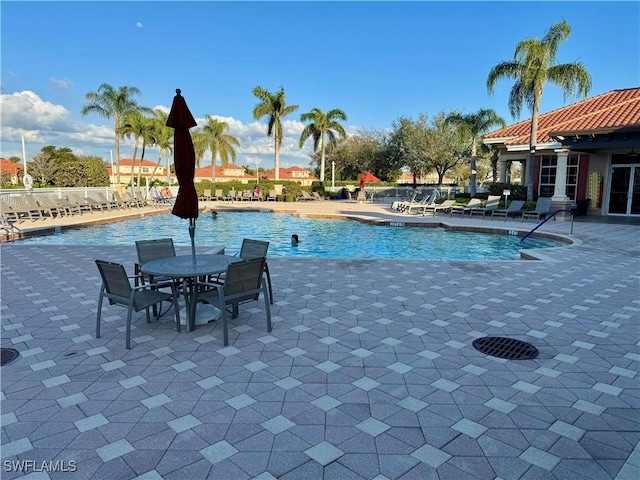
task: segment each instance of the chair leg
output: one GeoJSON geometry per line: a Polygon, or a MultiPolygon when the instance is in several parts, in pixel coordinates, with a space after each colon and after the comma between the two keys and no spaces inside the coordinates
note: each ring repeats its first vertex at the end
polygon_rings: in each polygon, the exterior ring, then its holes
{"type": "Polygon", "coordinates": [[[130,342],[131,321],[132,319],[133,306],[130,306],[128,309],[127,321],[126,330],[126,346],[127,350],[131,349],[130,342]]]}
{"type": "Polygon", "coordinates": [[[267,322],[267,331],[270,332],[272,331],[272,325],[270,309],[270,302],[268,301],[267,292],[267,286],[265,280],[263,279],[262,281],[263,297],[265,305],[265,311],[267,322]]]}
{"type": "Polygon", "coordinates": [[[176,322],[176,324],[177,332],[180,333],[181,331],[180,316],[177,291],[176,285],[172,283],[173,304],[176,322]]]}
{"type": "Polygon", "coordinates": [[[265,261],[265,271],[267,279],[269,296],[270,302],[272,305],[274,304],[273,295],[272,285],[269,271],[267,263],[265,261]]]}
{"type": "Polygon", "coordinates": [[[99,298],[97,313],[96,324],[96,338],[100,338],[101,320],[101,314],[104,295],[103,297],[104,289],[104,285],[103,288],[100,293],[99,298]]]}
{"type": "Polygon", "coordinates": [[[222,319],[223,335],[223,342],[224,346],[228,346],[228,335],[227,314],[226,307],[221,289],[218,290],[219,296],[219,304],[221,312],[222,319]]]}

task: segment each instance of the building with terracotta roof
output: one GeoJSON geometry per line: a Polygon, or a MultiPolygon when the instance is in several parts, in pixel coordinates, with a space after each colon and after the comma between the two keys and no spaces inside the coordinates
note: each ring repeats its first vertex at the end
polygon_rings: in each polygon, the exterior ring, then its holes
{"type": "MultiPolygon", "coordinates": [[[[310,170],[296,166],[284,168],[279,168],[279,180],[295,181],[299,183],[303,186],[310,186],[312,182],[318,180],[318,178],[311,174],[310,170]]],[[[275,180],[275,168],[261,173],[261,178],[271,180],[275,180]]]]}
{"type": "MultiPolygon", "coordinates": [[[[539,115],[534,170],[534,197],[552,197],[552,210],[569,208],[573,205],[584,206],[588,215],[640,216],[640,87],[612,91],[539,115]]],[[[499,155],[499,182],[507,182],[507,167],[510,162],[521,162],[524,172],[529,153],[530,119],[484,135],[483,142],[498,149],[499,155]]],[[[527,184],[524,177],[522,183],[527,184]]]]}
{"type": "MultiPolygon", "coordinates": [[[[116,184],[116,175],[118,171],[120,175],[120,184],[127,185],[130,183],[132,169],[135,178],[137,179],[139,171],[141,177],[149,181],[153,179],[167,182],[167,171],[165,167],[155,162],[145,159],[140,162],[140,159],[135,159],[135,163],[130,157],[125,159],[121,159],[119,163],[113,163],[113,170],[110,165],[107,169],[111,184],[116,184]]],[[[174,174],[170,174],[171,183],[175,183],[176,179],[174,174]]]]}
{"type": "MultiPolygon", "coordinates": [[[[256,180],[256,176],[247,174],[244,168],[236,165],[229,164],[225,167],[217,165],[215,167],[215,175],[213,179],[216,182],[239,181],[243,183],[247,183],[251,180],[256,180]]],[[[200,182],[206,180],[212,181],[212,165],[195,169],[194,182],[200,182]]]]}
{"type": "Polygon", "coordinates": [[[17,185],[21,184],[24,172],[24,165],[21,163],[16,163],[4,158],[0,158],[0,176],[2,183],[9,183],[17,185]]]}

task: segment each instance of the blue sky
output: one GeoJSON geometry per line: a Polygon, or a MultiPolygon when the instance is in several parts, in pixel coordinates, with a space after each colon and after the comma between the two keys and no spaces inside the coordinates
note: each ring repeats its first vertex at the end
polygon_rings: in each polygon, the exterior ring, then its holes
{"type": "MultiPolygon", "coordinates": [[[[557,58],[561,63],[582,61],[593,77],[592,96],[615,89],[640,86],[640,2],[276,2],[74,2],[1,1],[1,31],[2,157],[22,156],[21,135],[26,139],[28,161],[45,145],[71,148],[78,154],[96,154],[107,160],[113,147],[113,122],[99,117],[79,115],[87,92],[96,91],[101,83],[138,87],[142,93],[136,100],[144,106],[169,108],[177,87],[181,89],[194,116],[200,121],[207,114],[223,118],[241,143],[237,163],[273,167],[273,151],[264,120],[256,123],[251,114],[257,100],[250,91],[257,85],[272,91],[284,86],[288,104],[299,104],[299,110],[286,118],[281,165],[309,165],[310,144],[301,151],[297,145],[302,126],[298,115],[317,107],[325,111],[338,107],[348,113],[347,130],[353,133],[360,129],[388,130],[395,119],[454,110],[470,113],[482,108],[494,108],[509,124],[514,122],[507,105],[511,81],[501,81],[492,96],[487,95],[486,80],[490,68],[501,61],[512,59],[516,43],[531,36],[542,37],[548,27],[564,18],[572,28],[571,36],[561,47],[557,58]]],[[[540,111],[545,112],[567,104],[557,86],[546,85],[540,111]]],[[[133,150],[131,143],[121,144],[121,157],[131,157],[133,150]]],[[[158,152],[151,150],[146,157],[156,161],[158,152]]],[[[520,120],[528,118],[525,109],[520,120]]]]}

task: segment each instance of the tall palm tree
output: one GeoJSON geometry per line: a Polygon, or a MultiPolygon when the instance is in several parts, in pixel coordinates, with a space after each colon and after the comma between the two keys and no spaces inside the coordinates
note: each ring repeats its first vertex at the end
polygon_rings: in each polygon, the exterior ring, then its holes
{"type": "Polygon", "coordinates": [[[254,120],[258,120],[264,116],[268,116],[267,136],[274,136],[274,154],[275,180],[279,180],[279,173],[280,167],[279,156],[279,152],[283,136],[281,119],[298,109],[298,105],[292,105],[286,106],[284,89],[282,86],[277,92],[272,93],[258,86],[251,92],[261,101],[253,109],[254,120]]]}
{"type": "MultiPolygon", "coordinates": [[[[141,110],[146,111],[147,109],[138,105],[132,96],[141,94],[140,90],[136,87],[122,86],[117,89],[106,83],[102,83],[96,92],[88,92],[85,96],[86,103],[81,110],[81,114],[85,116],[91,113],[95,113],[102,117],[114,120],[114,128],[116,159],[118,167],[120,159],[119,148],[120,132],[124,116],[136,110],[141,110]]],[[[117,168],[116,180],[119,185],[120,182],[120,172],[117,168]]]]}
{"type": "Polygon", "coordinates": [[[300,118],[302,122],[311,122],[304,129],[301,134],[299,142],[299,146],[301,149],[309,137],[313,137],[313,148],[316,153],[320,148],[320,181],[323,182],[325,177],[325,151],[327,146],[334,147],[339,139],[346,139],[346,132],[338,120],[347,121],[347,116],[341,109],[332,109],[325,114],[318,108],[314,108],[309,112],[302,114],[300,118]]]}
{"type": "Polygon", "coordinates": [[[161,166],[162,156],[164,152],[167,164],[167,183],[170,183],[169,159],[172,153],[173,149],[172,141],[173,137],[174,129],[167,126],[168,113],[161,110],[154,110],[152,122],[153,126],[153,135],[152,144],[159,149],[159,154],[158,161],[153,170],[150,179],[151,182],[158,168],[161,166]]]}
{"type": "Polygon", "coordinates": [[[202,131],[206,137],[208,146],[211,153],[212,161],[212,182],[215,182],[215,176],[216,158],[220,156],[221,164],[224,169],[227,165],[230,159],[235,162],[236,154],[234,148],[240,145],[239,141],[233,136],[226,133],[229,127],[227,123],[217,119],[207,114],[205,117],[206,124],[203,126],[202,131]]]}
{"type": "Polygon", "coordinates": [[[140,182],[142,166],[146,146],[152,135],[152,130],[153,126],[150,118],[146,117],[139,111],[128,113],[123,121],[121,129],[121,135],[126,138],[134,137],[134,149],[132,161],[131,176],[130,182],[133,187],[134,181],[135,165],[137,156],[137,152],[142,140],[142,153],[138,170],[138,181],[137,186],[140,186],[140,182]]]}
{"type": "Polygon", "coordinates": [[[465,115],[455,112],[448,115],[446,121],[459,126],[466,137],[471,137],[471,152],[470,167],[471,171],[470,188],[470,193],[473,197],[476,193],[477,170],[476,168],[477,150],[477,143],[479,136],[485,133],[495,126],[506,127],[506,121],[492,109],[480,109],[477,112],[465,115]]]}
{"type": "Polygon", "coordinates": [[[527,163],[527,197],[528,201],[533,201],[533,178],[537,132],[540,100],[542,96],[543,86],[548,82],[555,84],[561,88],[565,97],[569,96],[574,97],[580,94],[583,98],[588,95],[591,87],[591,78],[582,62],[578,62],[563,64],[557,64],[556,56],[560,44],[569,37],[572,28],[563,20],[549,28],[542,40],[535,37],[521,41],[516,45],[514,60],[501,62],[492,68],[487,78],[487,88],[490,95],[493,91],[494,87],[498,80],[503,78],[516,80],[510,92],[509,104],[510,112],[514,118],[519,117],[523,103],[527,105],[532,112],[530,138],[530,154],[527,163]]]}

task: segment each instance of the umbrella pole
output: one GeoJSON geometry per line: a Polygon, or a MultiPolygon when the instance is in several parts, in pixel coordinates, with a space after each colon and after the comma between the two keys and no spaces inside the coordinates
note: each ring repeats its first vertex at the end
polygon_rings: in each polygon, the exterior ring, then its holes
{"type": "Polygon", "coordinates": [[[196,263],[195,242],[194,236],[195,236],[195,226],[196,219],[194,218],[190,218],[189,221],[189,233],[191,241],[192,258],[192,262],[195,264],[196,263]]]}

